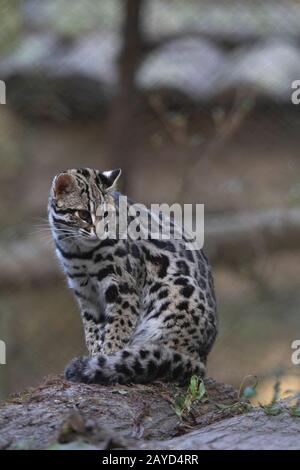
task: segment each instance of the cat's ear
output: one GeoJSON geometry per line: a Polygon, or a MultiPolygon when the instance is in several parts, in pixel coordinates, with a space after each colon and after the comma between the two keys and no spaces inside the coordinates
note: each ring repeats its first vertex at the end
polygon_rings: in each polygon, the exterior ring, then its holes
{"type": "Polygon", "coordinates": [[[53,187],[54,195],[57,198],[61,196],[72,192],[75,188],[75,180],[73,176],[67,173],[63,173],[59,175],[54,179],[53,187]]]}
{"type": "Polygon", "coordinates": [[[113,189],[122,173],[121,169],[116,169],[107,171],[101,172],[99,172],[98,175],[102,184],[107,191],[113,189]]]}

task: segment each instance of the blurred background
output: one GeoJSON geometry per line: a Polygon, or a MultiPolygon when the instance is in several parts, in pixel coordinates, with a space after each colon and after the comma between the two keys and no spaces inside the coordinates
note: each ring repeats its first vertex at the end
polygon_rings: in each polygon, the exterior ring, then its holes
{"type": "Polygon", "coordinates": [[[214,270],[219,309],[220,334],[209,361],[209,375],[238,387],[248,374],[260,376],[260,399],[269,399],[275,378],[280,378],[283,390],[300,388],[300,367],[291,363],[291,343],[300,337],[300,303],[299,290],[300,268],[300,108],[291,103],[292,81],[300,79],[300,1],[294,0],[100,0],[0,0],[0,79],[5,81],[7,90],[6,105],[0,105],[0,337],[7,345],[7,365],[0,365],[0,398],[38,383],[47,374],[60,373],[71,358],[85,352],[82,329],[78,309],[59,269],[49,234],[45,231],[47,198],[53,175],[67,168],[88,166],[102,169],[123,168],[121,189],[136,200],[147,204],[159,202],[205,203],[205,247],[214,270]]]}

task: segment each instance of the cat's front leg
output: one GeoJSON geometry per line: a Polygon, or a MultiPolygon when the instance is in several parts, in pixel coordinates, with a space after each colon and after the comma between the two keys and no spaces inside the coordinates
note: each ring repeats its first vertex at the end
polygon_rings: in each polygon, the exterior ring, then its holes
{"type": "Polygon", "coordinates": [[[102,342],[102,351],[106,354],[110,354],[118,351],[124,348],[129,342],[132,336],[138,320],[140,307],[139,295],[133,286],[125,282],[119,284],[113,283],[107,283],[104,288],[102,287],[103,296],[105,300],[105,314],[106,320],[103,325],[102,342]]]}
{"type": "Polygon", "coordinates": [[[103,323],[105,319],[105,314],[103,309],[99,302],[92,298],[89,298],[81,293],[78,296],[78,291],[74,291],[79,304],[81,315],[82,320],[84,328],[85,340],[88,351],[90,356],[94,356],[100,352],[102,348],[102,343],[101,338],[103,338],[103,323]]]}

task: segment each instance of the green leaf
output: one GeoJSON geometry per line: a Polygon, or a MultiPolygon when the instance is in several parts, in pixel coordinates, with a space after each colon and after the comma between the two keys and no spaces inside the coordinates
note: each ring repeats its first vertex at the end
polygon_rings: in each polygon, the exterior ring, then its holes
{"type": "Polygon", "coordinates": [[[273,404],[265,405],[260,405],[263,410],[264,410],[265,414],[272,416],[276,416],[280,414],[283,411],[281,407],[275,403],[271,403],[273,404]]]}
{"type": "Polygon", "coordinates": [[[228,405],[216,403],[216,407],[221,410],[227,410],[233,407],[235,405],[228,405]]]}
{"type": "Polygon", "coordinates": [[[199,381],[198,377],[194,375],[194,376],[191,377],[190,381],[189,390],[193,396],[196,396],[198,391],[199,381]]]}
{"type": "Polygon", "coordinates": [[[201,381],[199,387],[197,397],[197,399],[201,400],[205,395],[206,394],[206,390],[205,385],[203,381],[201,381]]]}
{"type": "Polygon", "coordinates": [[[180,417],[181,417],[184,409],[185,403],[185,397],[183,395],[179,395],[175,400],[175,413],[180,417]]]}
{"type": "Polygon", "coordinates": [[[290,416],[295,417],[300,417],[300,406],[298,405],[299,406],[295,406],[288,408],[288,413],[289,411],[290,416]]]}

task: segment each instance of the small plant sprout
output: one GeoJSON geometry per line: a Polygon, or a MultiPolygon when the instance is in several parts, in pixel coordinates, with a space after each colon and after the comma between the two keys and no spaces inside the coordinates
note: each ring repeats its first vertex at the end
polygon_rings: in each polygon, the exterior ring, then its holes
{"type": "Polygon", "coordinates": [[[192,404],[197,401],[200,401],[206,397],[206,391],[205,386],[203,380],[195,375],[191,377],[189,385],[187,391],[185,395],[180,395],[176,398],[175,403],[175,411],[177,415],[181,418],[185,412],[189,413],[191,409],[192,404]]]}
{"type": "Polygon", "coordinates": [[[280,400],[281,387],[281,383],[279,379],[274,383],[273,390],[273,395],[272,399],[270,403],[264,405],[260,403],[259,405],[264,411],[267,415],[274,416],[278,415],[282,413],[283,409],[279,402],[280,400]]]}

